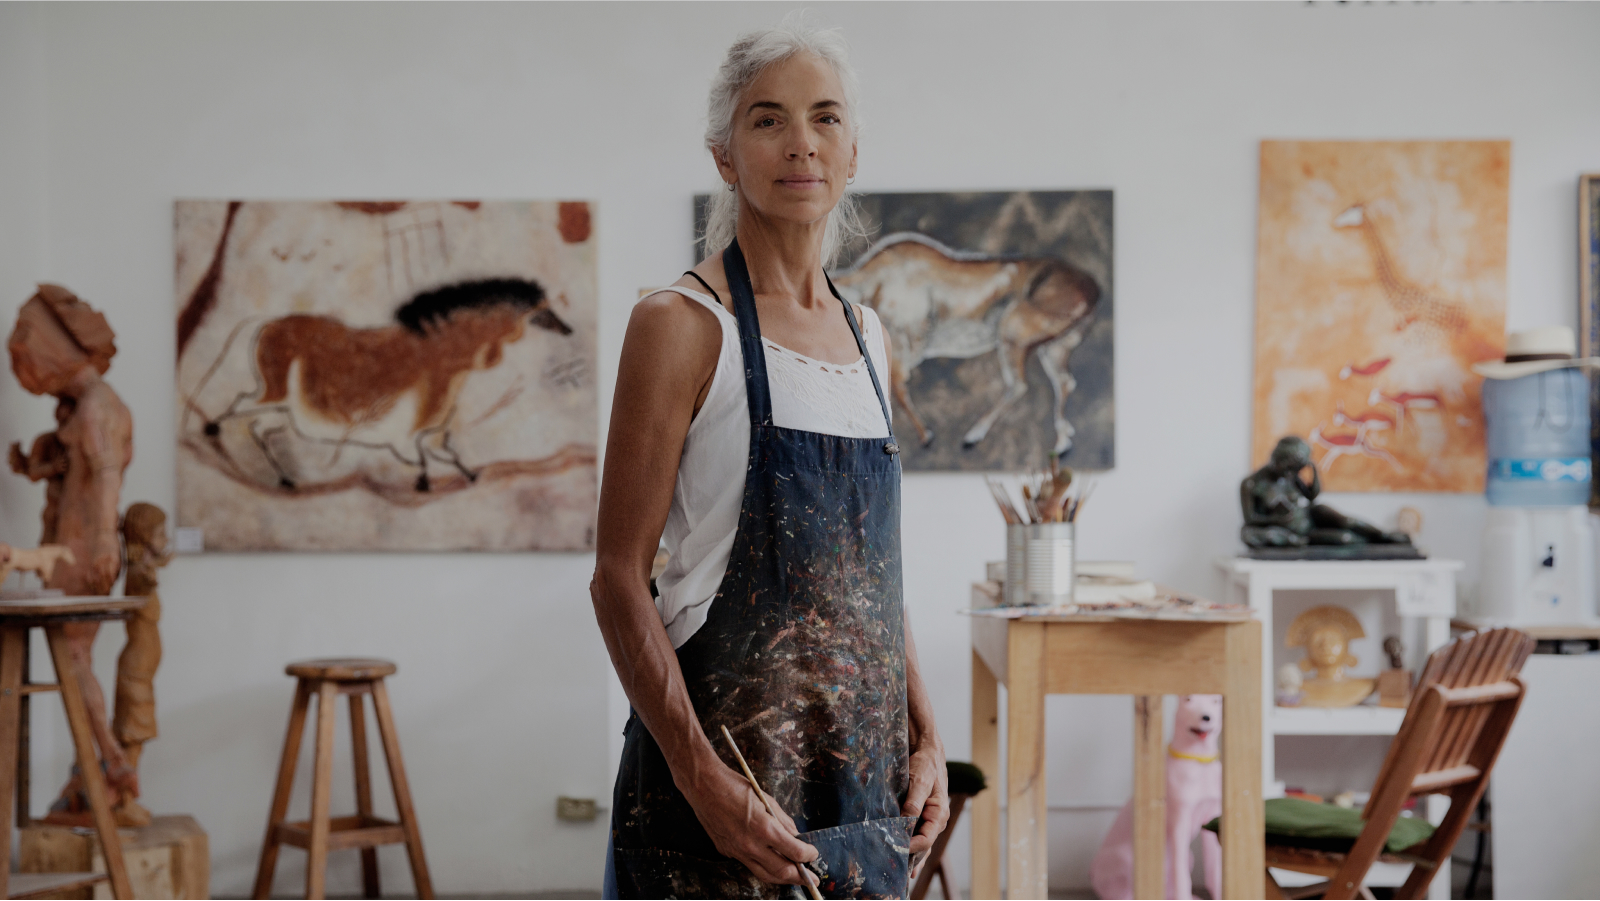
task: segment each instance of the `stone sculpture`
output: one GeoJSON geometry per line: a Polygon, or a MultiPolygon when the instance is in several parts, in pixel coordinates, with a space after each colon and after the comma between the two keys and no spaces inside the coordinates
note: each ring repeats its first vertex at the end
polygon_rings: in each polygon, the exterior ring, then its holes
{"type": "MultiPolygon", "coordinates": [[[[116,351],[115,337],[104,316],[61,286],[41,283],[36,294],[23,305],[8,343],[13,372],[27,392],[55,397],[57,430],[37,436],[26,455],[19,444],[11,445],[9,459],[12,470],[47,485],[40,544],[60,544],[71,550],[71,564],[63,557],[44,584],[72,596],[105,596],[110,592],[122,569],[122,550],[118,535],[120,493],[124,472],[132,458],[132,423],[130,414],[115,392],[102,379],[116,351]]],[[[109,728],[104,695],[91,668],[91,651],[98,622],[73,622],[64,626],[71,662],[79,678],[114,799],[138,796],[137,777],[109,728]]],[[[71,781],[51,811],[60,813],[62,826],[88,822],[87,806],[71,781]]]]}
{"type": "Polygon", "coordinates": [[[1312,460],[1311,448],[1303,439],[1288,435],[1277,443],[1268,462],[1240,483],[1240,498],[1244,521],[1240,535],[1253,557],[1280,558],[1414,559],[1421,556],[1405,533],[1386,531],[1314,501],[1321,492],[1320,476],[1312,460]],[[1300,476],[1301,472],[1310,468],[1310,485],[1300,476]]]}

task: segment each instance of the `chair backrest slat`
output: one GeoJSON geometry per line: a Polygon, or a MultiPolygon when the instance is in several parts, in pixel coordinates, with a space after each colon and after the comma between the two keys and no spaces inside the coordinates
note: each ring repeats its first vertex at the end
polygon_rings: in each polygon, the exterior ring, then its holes
{"type": "Polygon", "coordinates": [[[1391,743],[1363,816],[1370,816],[1379,801],[1391,793],[1411,794],[1419,776],[1461,770],[1474,757],[1496,705],[1520,693],[1520,687],[1509,680],[1519,672],[1535,643],[1526,634],[1512,629],[1498,629],[1463,637],[1434,651],[1426,663],[1397,736],[1391,743]],[[1455,698],[1434,720],[1423,714],[1423,704],[1431,684],[1444,689],[1486,688],[1480,697],[1455,698]],[[1418,741],[1426,744],[1420,753],[1401,754],[1418,741]],[[1404,757],[1417,764],[1401,766],[1404,757]]]}

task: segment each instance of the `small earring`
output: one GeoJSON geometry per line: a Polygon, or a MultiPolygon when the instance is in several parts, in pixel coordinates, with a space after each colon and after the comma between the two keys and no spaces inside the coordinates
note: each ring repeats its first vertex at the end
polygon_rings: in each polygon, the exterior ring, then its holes
{"type": "Polygon", "coordinates": [[[735,183],[726,183],[726,188],[729,192],[733,192],[735,189],[735,183]]]}
{"type": "Polygon", "coordinates": [[[853,185],[855,181],[855,177],[847,178],[847,186],[853,185]]]}

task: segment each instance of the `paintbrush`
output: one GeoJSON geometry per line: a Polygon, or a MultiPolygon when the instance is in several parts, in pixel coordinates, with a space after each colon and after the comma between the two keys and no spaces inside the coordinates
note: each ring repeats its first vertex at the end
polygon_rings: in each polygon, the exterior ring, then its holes
{"type": "Polygon", "coordinates": [[[998,485],[989,477],[985,476],[985,482],[1004,519],[1007,524],[1021,524],[1022,520],[1004,489],[998,485]]]}
{"type": "MultiPolygon", "coordinates": [[[[747,764],[726,725],[722,725],[721,730],[725,739],[733,751],[746,779],[761,801],[767,813],[776,820],[775,812],[747,764]]],[[[822,897],[816,886],[807,880],[806,887],[810,897],[816,901],[822,901],[822,897]]],[[[807,872],[803,865],[797,862],[791,861],[803,872],[807,872]]]]}
{"type": "Polygon", "coordinates": [[[1098,482],[1094,480],[1089,480],[1085,486],[1081,496],[1075,501],[1069,514],[1068,521],[1075,522],[1077,516],[1083,506],[1091,496],[1098,482]]]}

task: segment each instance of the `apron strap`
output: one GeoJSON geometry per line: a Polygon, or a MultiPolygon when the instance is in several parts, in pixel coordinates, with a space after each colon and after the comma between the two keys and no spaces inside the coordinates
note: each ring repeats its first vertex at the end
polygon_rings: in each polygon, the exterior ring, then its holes
{"type": "Polygon", "coordinates": [[[772,411],[764,349],[753,294],[753,290],[745,259],[736,239],[723,252],[724,269],[732,298],[735,316],[738,324],[745,375],[748,405],[753,426],[772,426],[772,411]]]}
{"type": "MultiPolygon", "coordinates": [[[[735,238],[723,252],[724,270],[729,286],[738,327],[745,374],[748,405],[753,426],[772,426],[772,411],[764,349],[751,283],[745,258],[735,238]]],[[[845,317],[867,368],[889,432],[889,439],[885,446],[886,453],[897,454],[899,450],[894,438],[891,415],[882,388],[853,311],[824,271],[830,291],[841,303],[845,317]]]]}
{"type": "MultiPolygon", "coordinates": [[[[889,447],[896,447],[892,425],[892,417],[869,353],[859,328],[855,314],[850,305],[840,294],[825,271],[824,273],[830,290],[843,306],[846,319],[851,329],[868,371],[887,424],[889,435],[889,447]]],[[[884,341],[887,347],[887,335],[884,341]]]]}

